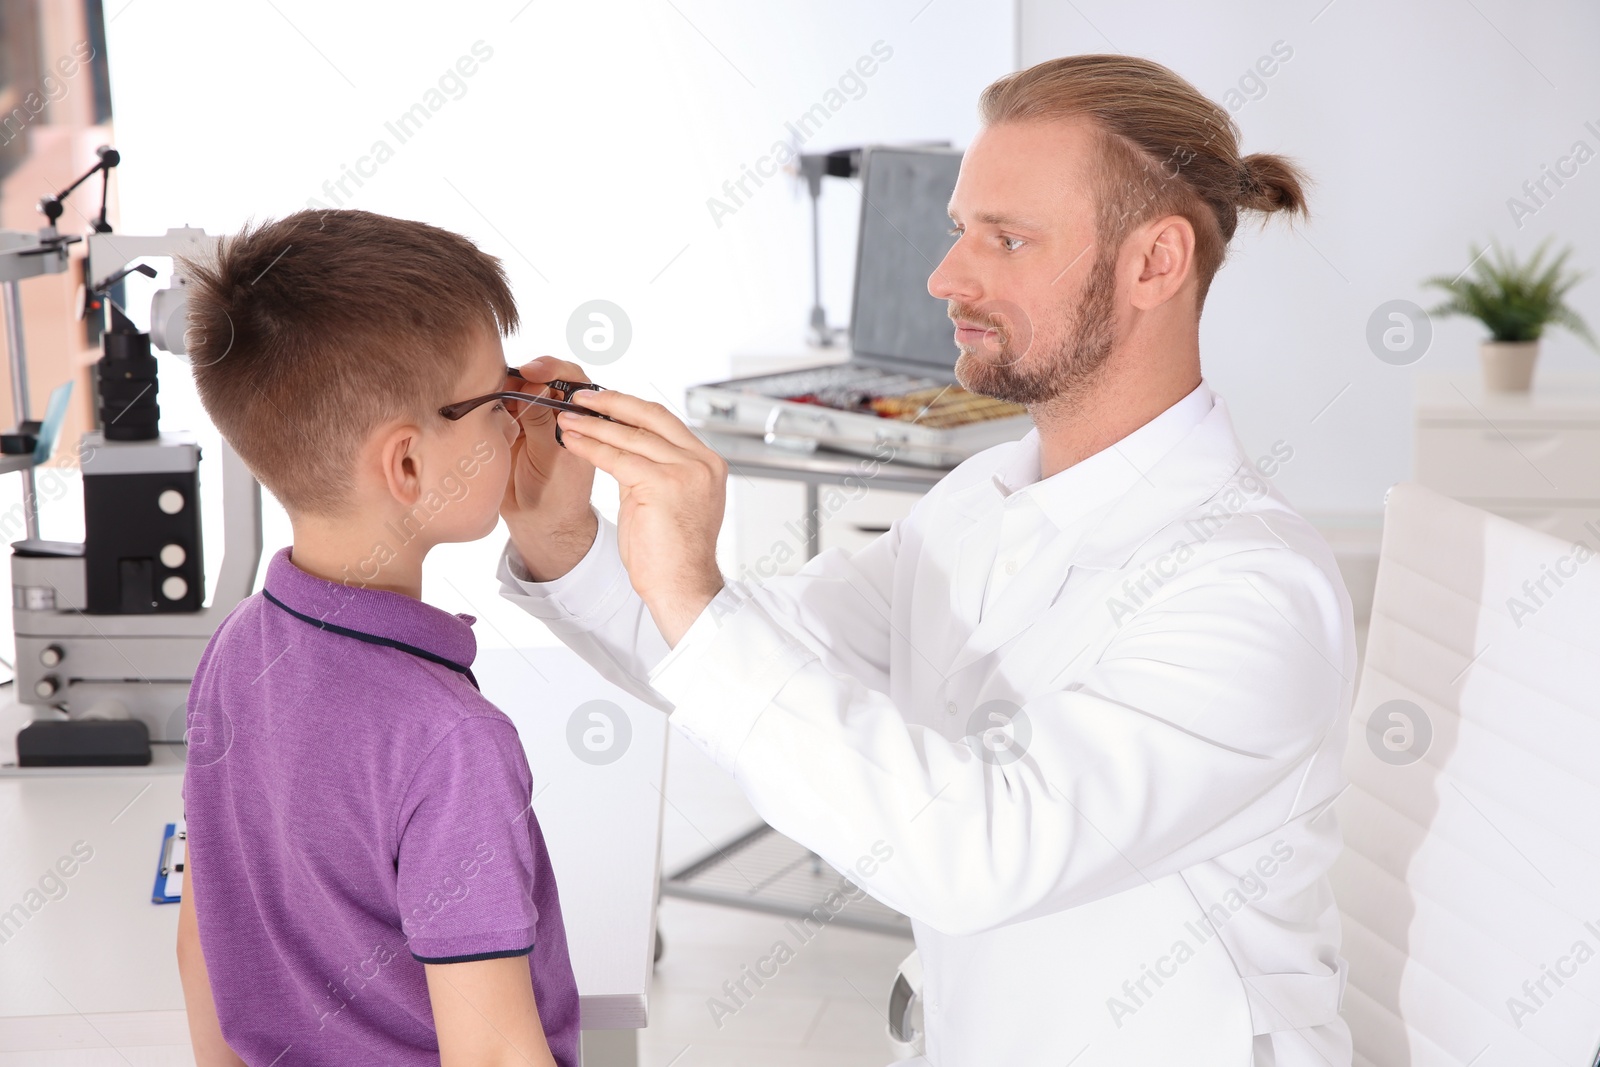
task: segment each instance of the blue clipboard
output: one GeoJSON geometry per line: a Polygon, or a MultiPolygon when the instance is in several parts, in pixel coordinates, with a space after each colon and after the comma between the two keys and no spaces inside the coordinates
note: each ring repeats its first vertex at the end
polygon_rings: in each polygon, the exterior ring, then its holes
{"type": "Polygon", "coordinates": [[[152,902],[159,905],[180,902],[186,857],[186,830],[178,823],[167,823],[165,828],[159,856],[152,897],[152,902]]]}

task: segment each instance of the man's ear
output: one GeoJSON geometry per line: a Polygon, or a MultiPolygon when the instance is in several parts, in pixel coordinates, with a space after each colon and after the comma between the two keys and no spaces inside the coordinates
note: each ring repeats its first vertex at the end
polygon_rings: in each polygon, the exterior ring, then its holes
{"type": "Polygon", "coordinates": [[[377,442],[378,458],[390,494],[397,502],[408,508],[414,505],[422,494],[421,430],[417,425],[399,422],[382,432],[377,442]]]}
{"type": "Polygon", "coordinates": [[[1173,298],[1194,274],[1195,234],[1191,221],[1180,215],[1170,215],[1151,221],[1140,227],[1129,244],[1139,259],[1139,272],[1135,278],[1130,301],[1140,310],[1151,310],[1173,298]]]}

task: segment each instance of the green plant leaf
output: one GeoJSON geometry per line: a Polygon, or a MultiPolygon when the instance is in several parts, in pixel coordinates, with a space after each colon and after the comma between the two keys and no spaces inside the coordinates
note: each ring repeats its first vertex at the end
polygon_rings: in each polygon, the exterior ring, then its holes
{"type": "Polygon", "coordinates": [[[1425,279],[1424,286],[1444,291],[1446,298],[1428,312],[1438,316],[1460,315],[1474,318],[1485,324],[1494,340],[1511,342],[1539,340],[1546,325],[1556,324],[1575,334],[1599,352],[1600,344],[1588,326],[1566,302],[1566,294],[1588,274],[1566,267],[1573,250],[1569,245],[1546,262],[1551,238],[1544,240],[1525,261],[1519,263],[1514,255],[1492,242],[1488,252],[1469,244],[1471,270],[1453,278],[1440,275],[1425,279]]]}

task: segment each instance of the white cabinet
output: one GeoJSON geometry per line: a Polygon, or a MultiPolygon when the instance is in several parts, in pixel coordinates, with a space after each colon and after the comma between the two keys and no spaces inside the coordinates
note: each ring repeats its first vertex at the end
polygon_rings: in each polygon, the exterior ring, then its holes
{"type": "Polygon", "coordinates": [[[1567,540],[1600,549],[1600,375],[1536,375],[1534,389],[1525,395],[1486,392],[1478,375],[1421,375],[1416,380],[1414,480],[1449,496],[1567,540]]]}
{"type": "Polygon", "coordinates": [[[893,522],[909,514],[922,494],[873,488],[868,486],[850,487],[822,487],[820,494],[819,510],[823,518],[820,536],[820,549],[824,551],[838,546],[852,552],[860,550],[887,530],[893,522]],[[830,511],[830,489],[838,495],[831,499],[834,505],[830,511]]]}

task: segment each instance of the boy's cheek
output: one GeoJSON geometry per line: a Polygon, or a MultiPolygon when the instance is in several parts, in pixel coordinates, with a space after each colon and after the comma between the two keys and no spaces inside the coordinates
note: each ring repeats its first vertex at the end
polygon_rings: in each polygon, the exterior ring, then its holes
{"type": "Polygon", "coordinates": [[[498,501],[511,477],[513,465],[511,449],[508,443],[505,447],[496,448],[490,456],[478,466],[474,481],[485,486],[488,492],[498,501]]]}
{"type": "Polygon", "coordinates": [[[498,449],[489,461],[478,465],[471,484],[473,497],[482,502],[482,537],[494,530],[500,519],[500,507],[512,474],[512,462],[508,449],[498,449]]]}

